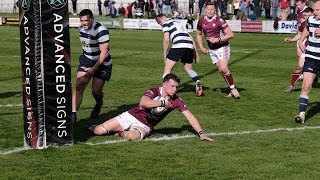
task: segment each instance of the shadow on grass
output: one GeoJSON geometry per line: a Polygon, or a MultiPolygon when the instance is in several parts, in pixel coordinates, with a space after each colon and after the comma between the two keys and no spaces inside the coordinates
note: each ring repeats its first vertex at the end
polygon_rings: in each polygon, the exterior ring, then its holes
{"type": "MultiPolygon", "coordinates": [[[[230,91],[230,88],[229,87],[226,87],[222,88],[214,88],[211,90],[215,91],[219,91],[220,89],[220,92],[225,94],[228,95],[230,91]]],[[[244,88],[238,88],[237,86],[237,90],[239,91],[240,94],[242,91],[246,91],[246,89],[244,88]]]]}
{"type": "MultiPolygon", "coordinates": [[[[126,111],[135,106],[137,105],[135,104],[131,104],[129,105],[125,105],[119,106],[116,110],[110,111],[107,112],[109,113],[104,113],[102,112],[97,118],[93,119],[89,117],[84,119],[78,119],[78,120],[74,125],[74,141],[75,143],[88,141],[86,140],[90,139],[90,137],[94,136],[88,129],[89,126],[94,125],[100,124],[120,114],[121,113],[126,111]]],[[[87,115],[90,116],[90,114],[87,115]]]]}
{"type": "Polygon", "coordinates": [[[180,128],[176,127],[163,128],[159,129],[154,129],[151,134],[152,137],[152,134],[161,134],[165,135],[176,134],[181,133],[187,131],[196,135],[197,135],[196,131],[193,129],[191,125],[182,125],[180,128]]]}
{"type": "MultiPolygon", "coordinates": [[[[247,54],[240,58],[232,60],[229,64],[229,67],[234,64],[238,63],[250,57],[262,52],[264,50],[258,50],[256,51],[255,51],[249,54],[247,54]]],[[[188,81],[183,83],[178,86],[182,87],[183,88],[179,91],[186,92],[187,90],[191,91],[194,91],[195,86],[190,87],[189,83],[190,83],[194,82],[190,80],[188,81]]],[[[213,70],[206,73],[200,76],[199,77],[201,81],[201,78],[205,77],[218,72],[218,69],[213,66],[214,69],[213,70]]],[[[232,73],[232,68],[230,70],[232,73]]]]}
{"type": "Polygon", "coordinates": [[[20,91],[16,92],[8,92],[0,93],[0,98],[7,98],[15,96],[20,97],[18,96],[22,96],[22,92],[20,91]]]}
{"type": "Polygon", "coordinates": [[[310,103],[309,105],[310,109],[308,110],[306,114],[306,118],[305,121],[309,121],[309,119],[310,119],[314,116],[319,113],[320,106],[320,102],[313,102],[315,103],[310,103]]]}

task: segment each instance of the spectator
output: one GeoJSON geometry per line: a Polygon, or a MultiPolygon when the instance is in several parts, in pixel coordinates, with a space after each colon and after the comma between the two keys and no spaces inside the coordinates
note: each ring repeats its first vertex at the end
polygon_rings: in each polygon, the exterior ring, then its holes
{"type": "Polygon", "coordinates": [[[157,0],[158,10],[158,14],[163,14],[163,0],[157,0]]]}
{"type": "Polygon", "coordinates": [[[277,0],[271,0],[272,14],[272,18],[273,20],[277,20],[278,19],[278,15],[279,1],[277,0]]]}
{"type": "Polygon", "coordinates": [[[260,5],[260,0],[253,0],[253,6],[254,4],[253,9],[255,15],[256,13],[256,17],[259,18],[260,17],[260,13],[261,11],[260,7],[261,3],[260,5]]]}
{"type": "Polygon", "coordinates": [[[233,0],[234,11],[234,15],[236,15],[239,9],[240,4],[240,0],[233,0]]]}
{"type": "Polygon", "coordinates": [[[73,15],[78,15],[77,12],[77,0],[70,0],[72,1],[73,15]]]}
{"type": "Polygon", "coordinates": [[[186,30],[187,28],[188,32],[193,32],[194,26],[193,25],[195,20],[190,13],[187,17],[186,30]]]}
{"type": "Polygon", "coordinates": [[[102,4],[101,0],[98,0],[98,9],[100,17],[102,14],[102,9],[101,8],[102,4]]]}
{"type": "Polygon", "coordinates": [[[178,0],[172,0],[172,11],[174,11],[178,12],[179,11],[178,8],[178,0]]]}
{"type": "Polygon", "coordinates": [[[147,13],[147,17],[149,20],[150,16],[151,12],[152,12],[154,7],[153,8],[153,4],[152,1],[148,0],[145,4],[145,12],[147,13]]]}
{"type": "Polygon", "coordinates": [[[263,4],[263,6],[265,10],[265,15],[266,19],[271,19],[270,12],[271,8],[271,4],[270,0],[265,0],[263,4]]]}
{"type": "Polygon", "coordinates": [[[282,21],[286,20],[286,19],[288,15],[289,4],[289,0],[280,0],[280,4],[281,12],[280,14],[281,18],[282,21]]]}
{"type": "Polygon", "coordinates": [[[115,2],[114,1],[111,3],[109,3],[110,14],[111,18],[115,18],[117,13],[117,11],[115,7],[115,2]]]}
{"type": "Polygon", "coordinates": [[[202,9],[205,3],[205,0],[199,0],[198,4],[199,6],[199,15],[200,17],[202,13],[202,9]]]}
{"type": "Polygon", "coordinates": [[[194,4],[195,0],[189,0],[189,15],[190,13],[193,17],[194,11],[194,4]]]}
{"type": "Polygon", "coordinates": [[[133,18],[132,13],[132,6],[134,5],[129,3],[126,9],[126,12],[127,18],[133,18]]]}
{"type": "Polygon", "coordinates": [[[171,7],[172,5],[171,0],[164,0],[164,2],[166,9],[166,15],[167,17],[169,13],[172,17],[172,11],[171,7]]]}
{"type": "Polygon", "coordinates": [[[17,5],[17,4],[16,0],[14,0],[13,7],[13,13],[16,13],[17,5]]]}
{"type": "Polygon", "coordinates": [[[144,15],[143,14],[141,8],[137,8],[135,15],[135,18],[143,18],[144,15]]]}
{"type": "Polygon", "coordinates": [[[104,3],[105,11],[105,15],[108,16],[110,15],[110,11],[109,6],[110,1],[109,0],[105,0],[104,3]]]}
{"type": "Polygon", "coordinates": [[[124,17],[125,15],[125,8],[123,7],[123,3],[120,3],[120,5],[118,9],[118,13],[120,17],[124,17]]]}
{"type": "Polygon", "coordinates": [[[293,7],[292,9],[291,7],[290,12],[287,17],[287,20],[290,21],[296,20],[296,16],[297,16],[295,13],[293,7]]]}
{"type": "Polygon", "coordinates": [[[235,17],[236,20],[241,20],[242,21],[247,19],[247,18],[244,11],[241,7],[239,7],[239,11],[238,9],[236,16],[235,17]]]}
{"type": "Polygon", "coordinates": [[[253,21],[257,20],[257,16],[255,12],[254,11],[250,11],[249,20],[253,21]]]}
{"type": "Polygon", "coordinates": [[[218,5],[220,12],[220,16],[223,17],[225,15],[227,15],[227,6],[228,0],[218,0],[217,3],[218,1],[218,5]]]}

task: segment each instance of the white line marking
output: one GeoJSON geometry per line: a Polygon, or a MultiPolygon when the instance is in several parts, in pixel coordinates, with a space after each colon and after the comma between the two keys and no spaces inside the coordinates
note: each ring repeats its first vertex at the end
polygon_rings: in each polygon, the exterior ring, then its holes
{"type": "MultiPolygon", "coordinates": [[[[284,128],[268,129],[264,130],[246,131],[235,132],[217,133],[207,133],[208,136],[214,136],[212,137],[219,136],[237,135],[254,134],[261,133],[265,133],[281,131],[294,131],[301,130],[316,129],[320,129],[320,126],[303,126],[305,127],[289,128],[284,128]]],[[[198,136],[191,134],[193,135],[187,135],[181,136],[177,134],[175,135],[169,136],[165,136],[152,138],[148,138],[142,141],[167,141],[171,140],[184,139],[198,137],[198,136]]],[[[128,142],[129,141],[124,139],[121,139],[117,140],[109,140],[102,142],[93,143],[89,142],[83,144],[85,144],[93,146],[96,145],[102,145],[120,143],[128,142]]],[[[0,151],[0,155],[7,155],[13,153],[29,150],[32,148],[26,147],[19,147],[21,148],[17,148],[7,151],[0,151]]]]}
{"type": "Polygon", "coordinates": [[[11,104],[1,105],[0,103],[0,107],[20,107],[23,105],[21,104],[11,104]]]}
{"type": "Polygon", "coordinates": [[[32,148],[28,147],[19,147],[21,148],[17,148],[7,151],[3,151],[5,152],[0,151],[0,155],[5,155],[13,153],[18,152],[29,150],[32,148]]]}

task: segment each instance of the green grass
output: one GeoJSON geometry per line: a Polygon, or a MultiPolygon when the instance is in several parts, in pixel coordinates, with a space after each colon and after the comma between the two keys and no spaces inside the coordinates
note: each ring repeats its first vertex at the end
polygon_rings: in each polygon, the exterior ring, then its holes
{"type": "MultiPolygon", "coordinates": [[[[85,96],[79,114],[79,118],[75,125],[75,144],[69,147],[22,151],[0,156],[0,179],[168,179],[318,179],[320,175],[318,168],[320,164],[318,156],[320,134],[318,129],[313,129],[244,134],[244,131],[266,130],[282,128],[319,127],[319,88],[314,88],[310,94],[310,101],[307,114],[308,120],[305,125],[296,124],[293,120],[298,111],[298,104],[301,82],[297,83],[296,90],[288,95],[282,92],[289,85],[291,74],[297,63],[294,43],[290,44],[283,43],[283,38],[288,35],[237,33],[231,41],[231,53],[230,68],[241,94],[241,100],[226,98],[226,84],[211,62],[207,55],[201,54],[201,62],[193,65],[204,86],[205,97],[196,97],[194,90],[194,83],[183,70],[181,63],[177,64],[173,71],[182,79],[178,93],[201,123],[205,132],[213,134],[216,142],[201,142],[197,137],[186,138],[167,141],[152,141],[152,139],[167,136],[178,136],[191,135],[195,133],[178,111],[172,113],[156,127],[153,134],[146,141],[130,142],[118,142],[120,138],[113,136],[91,136],[86,129],[88,125],[100,123],[136,105],[146,89],[160,85],[163,70],[162,43],[162,33],[158,31],[142,31],[110,30],[110,46],[113,59],[113,73],[111,79],[104,88],[105,102],[101,115],[96,119],[90,119],[90,113],[95,103],[88,87],[85,92],[85,96]],[[112,140],[119,143],[110,144],[98,144],[112,140]],[[232,132],[239,133],[226,135],[232,132]],[[97,145],[87,145],[92,143],[97,145]]],[[[22,103],[21,73],[19,31],[18,27],[0,26],[0,69],[1,73],[0,82],[0,151],[5,152],[23,146],[23,133],[22,106],[6,107],[7,103],[17,105],[22,103]]],[[[76,30],[71,28],[72,73],[74,85],[78,61],[78,57],[82,51],[76,30]]]]}

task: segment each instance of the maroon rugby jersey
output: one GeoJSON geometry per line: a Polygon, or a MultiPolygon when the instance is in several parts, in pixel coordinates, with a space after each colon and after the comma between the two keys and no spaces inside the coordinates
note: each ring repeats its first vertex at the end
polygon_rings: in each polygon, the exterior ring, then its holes
{"type": "MultiPolygon", "coordinates": [[[[299,27],[298,25],[298,31],[302,33],[306,25],[306,22],[308,21],[305,21],[301,23],[299,27]]],[[[304,42],[305,46],[308,46],[308,37],[310,36],[307,36],[306,40],[304,42]]]]}
{"type": "Polygon", "coordinates": [[[208,19],[207,16],[205,16],[199,19],[197,26],[197,30],[202,31],[204,32],[208,45],[210,49],[217,49],[224,46],[228,45],[228,41],[221,43],[215,43],[213,44],[210,42],[208,40],[210,37],[218,38],[219,37],[223,37],[223,31],[228,27],[229,27],[225,20],[224,20],[220,17],[215,15],[212,19],[208,19]]]}
{"type": "MultiPolygon", "coordinates": [[[[160,121],[164,119],[165,116],[175,109],[178,108],[180,112],[187,110],[187,108],[183,100],[176,95],[173,96],[169,98],[169,102],[171,103],[171,107],[162,113],[158,114],[153,114],[151,113],[151,109],[147,109],[143,108],[139,105],[136,106],[130,109],[128,112],[137,119],[144,124],[153,129],[153,127],[157,125],[160,121]]],[[[148,90],[144,93],[144,97],[145,95],[151,99],[153,99],[158,96],[161,96],[161,91],[162,87],[158,87],[160,88],[152,88],[148,90]]]]}
{"type": "Polygon", "coordinates": [[[306,5],[300,12],[298,9],[296,18],[298,25],[298,27],[302,25],[301,24],[300,20],[303,19],[304,19],[303,11],[304,13],[304,11],[307,7],[306,5]]]}

